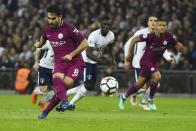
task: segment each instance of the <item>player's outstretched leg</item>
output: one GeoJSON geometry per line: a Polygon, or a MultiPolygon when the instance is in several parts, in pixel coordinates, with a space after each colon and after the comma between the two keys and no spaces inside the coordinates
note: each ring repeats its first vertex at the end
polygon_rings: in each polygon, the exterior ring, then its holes
{"type": "Polygon", "coordinates": [[[64,112],[66,110],[74,110],[75,109],[75,105],[74,107],[70,106],[69,102],[68,101],[64,101],[66,102],[62,102],[59,106],[56,107],[56,111],[60,112],[64,112]]]}
{"type": "Polygon", "coordinates": [[[158,85],[159,84],[152,81],[150,83],[150,92],[148,102],[149,108],[152,110],[157,110],[157,108],[155,104],[153,99],[157,89],[158,85]]]}
{"type": "Polygon", "coordinates": [[[137,106],[137,96],[138,95],[134,94],[130,96],[130,104],[133,106],[137,106]]]}
{"type": "Polygon", "coordinates": [[[144,95],[140,103],[140,105],[143,109],[145,111],[149,111],[150,109],[148,105],[148,100],[150,89],[149,87],[144,94],[144,95]]]}
{"type": "Polygon", "coordinates": [[[133,83],[128,89],[127,91],[122,94],[119,98],[119,104],[118,105],[120,110],[124,110],[125,108],[125,106],[124,106],[126,98],[135,93],[139,90],[139,87],[136,87],[136,83],[133,83]]]}
{"type": "Polygon", "coordinates": [[[31,96],[32,100],[32,104],[35,104],[37,102],[38,96],[39,95],[47,94],[45,93],[40,90],[40,87],[36,87],[33,92],[31,96]]]}
{"type": "Polygon", "coordinates": [[[126,99],[123,93],[122,95],[121,95],[119,95],[119,104],[118,105],[120,110],[124,110],[125,108],[125,104],[124,106],[126,99]]]}
{"type": "Polygon", "coordinates": [[[42,111],[40,115],[39,114],[38,119],[45,119],[50,111],[60,102],[60,100],[57,96],[56,93],[51,100],[49,104],[46,109],[42,111]]]}
{"type": "Polygon", "coordinates": [[[43,110],[47,107],[46,103],[50,101],[54,95],[55,94],[54,91],[51,91],[47,93],[43,99],[41,99],[41,100],[38,105],[39,105],[40,109],[43,110]]]}

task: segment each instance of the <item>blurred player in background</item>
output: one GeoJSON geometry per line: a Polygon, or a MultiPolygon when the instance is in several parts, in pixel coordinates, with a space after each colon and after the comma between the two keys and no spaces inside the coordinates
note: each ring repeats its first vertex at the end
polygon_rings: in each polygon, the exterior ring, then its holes
{"type": "Polygon", "coordinates": [[[40,95],[46,94],[46,99],[42,99],[39,103],[39,105],[42,110],[46,108],[45,104],[47,100],[48,99],[52,99],[49,97],[53,96],[54,92],[51,92],[47,93],[48,86],[52,86],[52,71],[54,67],[55,62],[54,59],[54,53],[49,41],[47,41],[45,45],[41,48],[37,48],[35,52],[35,63],[33,67],[37,72],[38,70],[38,82],[37,86],[34,90],[32,94],[32,104],[35,104],[37,100],[39,94],[40,95]],[[45,51],[41,59],[39,61],[40,53],[41,55],[41,50],[45,51]]]}
{"type": "Polygon", "coordinates": [[[133,55],[132,51],[136,43],[137,44],[143,44],[137,42],[141,42],[146,41],[146,48],[144,54],[141,59],[140,62],[141,69],[140,74],[138,80],[131,85],[119,98],[119,109],[124,110],[124,104],[127,98],[131,95],[135,93],[140,89],[144,87],[144,86],[148,81],[150,82],[149,87],[150,85],[150,92],[148,100],[148,104],[150,109],[152,110],[156,110],[157,108],[153,100],[155,94],[159,83],[161,78],[161,75],[158,69],[164,52],[167,49],[171,46],[175,46],[178,50],[182,51],[183,47],[182,43],[177,42],[173,35],[170,33],[166,31],[167,27],[167,23],[163,20],[158,20],[157,25],[155,32],[145,35],[147,34],[140,35],[133,38],[129,47],[128,55],[126,56],[125,61],[127,64],[131,62],[132,56],[133,55]]]}
{"type": "MultiPolygon", "coordinates": [[[[146,42],[138,42],[138,44],[135,44],[134,49],[133,55],[133,59],[131,63],[130,63],[125,62],[125,69],[129,69],[130,68],[130,64],[132,64],[133,70],[134,68],[135,77],[135,81],[137,81],[140,73],[141,68],[140,65],[140,61],[145,51],[146,46],[146,42]]],[[[150,16],[148,19],[148,27],[137,31],[136,32],[126,43],[124,47],[124,50],[125,58],[127,57],[130,44],[132,40],[135,36],[142,35],[146,35],[150,33],[154,32],[157,24],[157,17],[153,16],[150,16]]],[[[146,85],[144,87],[139,90],[135,94],[131,95],[131,99],[130,99],[132,107],[137,105],[136,96],[140,94],[144,95],[143,96],[143,98],[140,104],[144,110],[149,110],[148,104],[147,101],[149,94],[149,90],[146,85]]],[[[166,49],[163,55],[164,58],[168,61],[172,63],[174,62],[174,61],[170,54],[166,49]]]]}
{"type": "Polygon", "coordinates": [[[79,31],[72,25],[63,21],[62,18],[62,9],[57,5],[52,5],[47,8],[47,15],[48,25],[45,27],[42,35],[39,42],[36,42],[35,46],[36,48],[40,48],[44,45],[45,45],[47,40],[49,40],[54,52],[55,59],[55,63],[53,73],[53,80],[52,80],[54,88],[55,93],[46,109],[42,111],[42,113],[37,117],[40,119],[45,119],[50,111],[60,102],[61,102],[59,106],[58,107],[63,111],[69,104],[66,92],[67,92],[68,88],[72,87],[75,81],[76,81],[80,78],[83,73],[84,67],[84,62],[80,53],[88,47],[88,45],[87,41],[79,31]]]}

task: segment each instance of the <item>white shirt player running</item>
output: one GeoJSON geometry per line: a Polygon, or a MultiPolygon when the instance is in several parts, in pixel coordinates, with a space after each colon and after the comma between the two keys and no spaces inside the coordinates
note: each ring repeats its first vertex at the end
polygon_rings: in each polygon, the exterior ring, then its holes
{"type": "Polygon", "coordinates": [[[45,45],[41,48],[41,50],[45,50],[45,52],[43,56],[40,60],[39,66],[44,67],[49,69],[53,69],[54,67],[55,62],[54,58],[54,54],[53,50],[49,41],[47,40],[45,45]]]}
{"type": "MultiPolygon", "coordinates": [[[[94,31],[89,35],[88,40],[89,47],[94,47],[101,52],[102,52],[105,47],[111,43],[113,43],[115,36],[114,38],[114,33],[111,31],[108,32],[106,36],[102,36],[101,33],[101,29],[98,29],[94,31]]],[[[93,64],[96,64],[97,62],[92,60],[86,56],[86,51],[83,51],[82,54],[82,56],[85,62],[93,64]]]]}
{"type": "MultiPolygon", "coordinates": [[[[146,46],[146,42],[137,42],[140,44],[135,44],[134,49],[134,54],[132,62],[132,66],[135,68],[140,68],[140,61],[145,51],[146,46]]],[[[140,35],[146,35],[150,33],[148,29],[149,28],[145,28],[137,31],[136,32],[126,43],[124,47],[124,55],[127,56],[128,54],[129,46],[133,37],[140,35]]],[[[163,55],[164,58],[168,61],[172,59],[171,56],[170,52],[167,51],[169,50],[165,50],[164,54],[163,55]]]]}

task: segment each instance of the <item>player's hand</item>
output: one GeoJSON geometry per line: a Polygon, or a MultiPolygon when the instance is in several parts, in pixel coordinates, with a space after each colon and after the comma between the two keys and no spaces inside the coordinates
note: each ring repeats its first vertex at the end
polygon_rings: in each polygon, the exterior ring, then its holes
{"type": "Polygon", "coordinates": [[[129,61],[128,63],[127,60],[124,64],[124,69],[126,70],[130,70],[131,69],[131,65],[129,61]]]}
{"type": "Polygon", "coordinates": [[[73,57],[72,56],[71,54],[69,54],[65,55],[63,58],[62,56],[63,60],[67,61],[71,61],[73,57]]]}
{"type": "Polygon", "coordinates": [[[112,58],[108,58],[103,56],[101,57],[105,60],[105,64],[108,65],[115,65],[116,63],[116,61],[112,58]]]}
{"type": "Polygon", "coordinates": [[[37,63],[36,61],[34,65],[33,64],[33,69],[36,71],[38,71],[39,65],[38,61],[37,63]]]}
{"type": "Polygon", "coordinates": [[[176,63],[175,59],[173,58],[169,61],[171,65],[175,65],[176,63]]]}
{"type": "Polygon", "coordinates": [[[36,42],[34,45],[34,47],[39,48],[40,46],[40,42],[36,42]]]}
{"type": "Polygon", "coordinates": [[[125,61],[130,63],[131,61],[131,57],[132,59],[131,54],[127,54],[129,55],[125,56],[125,61]]]}

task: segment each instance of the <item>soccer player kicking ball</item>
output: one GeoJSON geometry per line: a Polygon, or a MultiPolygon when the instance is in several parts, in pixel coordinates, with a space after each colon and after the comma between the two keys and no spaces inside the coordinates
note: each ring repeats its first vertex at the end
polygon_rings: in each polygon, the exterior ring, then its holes
{"type": "MultiPolygon", "coordinates": [[[[104,64],[107,65],[114,65],[115,61],[114,59],[113,52],[111,51],[113,47],[113,43],[115,38],[114,34],[110,29],[110,23],[108,19],[109,18],[103,18],[101,21],[100,25],[100,29],[98,29],[94,31],[89,35],[88,40],[89,47],[84,51],[82,52],[82,56],[85,62],[86,67],[84,73],[84,84],[82,84],[67,91],[67,95],[69,95],[74,94],[74,95],[68,106],[64,109],[67,110],[73,110],[75,109],[75,105],[79,100],[85,96],[87,91],[90,91],[94,89],[95,84],[97,76],[97,67],[98,63],[104,64]],[[110,49],[109,54],[111,59],[105,58],[103,54],[103,51],[107,48],[109,48],[110,49]]],[[[63,111],[58,107],[55,109],[60,112],[61,111],[63,111]]]]}
{"type": "Polygon", "coordinates": [[[129,51],[127,56],[125,60],[129,63],[131,62],[132,52],[134,45],[138,42],[146,41],[146,48],[143,56],[142,57],[140,62],[141,70],[138,80],[131,85],[119,98],[119,105],[118,105],[120,110],[124,110],[125,106],[124,105],[127,98],[131,95],[135,93],[141,88],[149,81],[150,83],[150,92],[148,101],[149,107],[152,110],[156,110],[157,108],[155,104],[154,103],[153,99],[157,89],[158,83],[160,82],[161,76],[161,75],[158,69],[161,61],[161,59],[165,50],[171,46],[175,46],[179,51],[182,51],[183,47],[183,45],[175,40],[174,36],[170,33],[166,31],[167,25],[166,21],[162,20],[158,20],[157,25],[156,31],[152,33],[145,35],[140,35],[133,38],[129,47],[129,51]]]}
{"type": "Polygon", "coordinates": [[[36,48],[41,48],[46,42],[46,40],[49,40],[54,52],[55,59],[55,63],[53,73],[53,80],[52,80],[54,88],[55,93],[46,109],[37,117],[40,119],[45,119],[50,111],[60,102],[60,109],[63,111],[69,104],[66,93],[68,89],[72,87],[75,81],[76,81],[80,78],[83,73],[84,67],[84,62],[81,55],[81,52],[87,48],[88,46],[87,40],[81,34],[74,26],[70,24],[63,21],[62,18],[62,9],[58,7],[60,6],[54,5],[52,5],[47,8],[47,16],[48,24],[44,29],[43,33],[40,39],[40,42],[37,42],[35,45],[36,48]]]}

